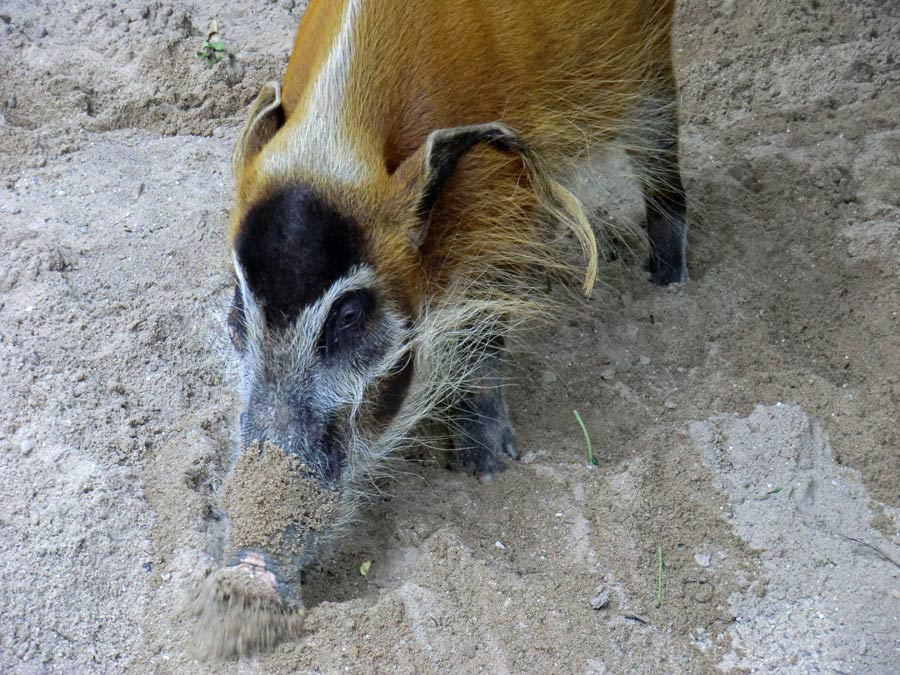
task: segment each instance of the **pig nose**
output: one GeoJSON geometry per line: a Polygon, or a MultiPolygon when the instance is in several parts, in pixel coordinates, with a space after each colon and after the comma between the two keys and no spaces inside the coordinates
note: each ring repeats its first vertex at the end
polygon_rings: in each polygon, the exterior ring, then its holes
{"type": "Polygon", "coordinates": [[[235,572],[247,575],[270,593],[272,597],[291,605],[301,605],[299,598],[299,584],[288,582],[281,567],[276,563],[274,557],[267,552],[257,548],[245,548],[234,555],[225,567],[235,572]]]}
{"type": "Polygon", "coordinates": [[[278,580],[274,572],[270,570],[265,558],[262,554],[250,551],[238,556],[232,568],[248,574],[251,578],[258,579],[267,586],[274,592],[277,592],[278,580]]]}

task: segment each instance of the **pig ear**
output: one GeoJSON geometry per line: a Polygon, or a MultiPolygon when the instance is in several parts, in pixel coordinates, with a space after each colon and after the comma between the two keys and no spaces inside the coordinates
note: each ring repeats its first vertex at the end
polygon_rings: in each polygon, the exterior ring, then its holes
{"type": "Polygon", "coordinates": [[[282,126],[285,118],[281,96],[281,88],[278,82],[271,81],[265,84],[250,107],[249,116],[237,140],[232,157],[232,167],[235,177],[239,176],[241,171],[262,149],[282,126]]]}
{"type": "Polygon", "coordinates": [[[395,174],[396,179],[402,182],[402,189],[411,198],[414,215],[414,223],[409,234],[411,241],[415,247],[419,247],[425,238],[432,211],[442,192],[452,175],[460,159],[476,145],[485,144],[505,152],[524,153],[524,149],[517,135],[506,125],[497,122],[485,124],[439,129],[432,132],[419,150],[402,163],[395,174]]]}

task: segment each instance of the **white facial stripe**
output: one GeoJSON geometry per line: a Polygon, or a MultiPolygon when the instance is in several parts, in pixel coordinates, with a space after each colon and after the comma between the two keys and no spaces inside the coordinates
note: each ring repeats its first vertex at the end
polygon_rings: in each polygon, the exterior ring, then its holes
{"type": "MultiPolygon", "coordinates": [[[[281,381],[299,384],[314,393],[319,409],[335,410],[347,407],[355,414],[364,397],[369,383],[386,375],[408,356],[405,321],[402,315],[390,307],[383,307],[381,313],[381,336],[390,338],[388,351],[378,362],[367,364],[363,372],[354,367],[345,367],[324,369],[320,367],[319,340],[325,323],[334,304],[347,292],[374,287],[377,277],[370,267],[363,265],[354,268],[345,276],[336,281],[312,304],[302,310],[288,332],[290,344],[281,343],[280,347],[288,357],[288,361],[280,361],[280,368],[288,367],[281,381]]],[[[267,338],[263,312],[259,302],[252,295],[240,265],[235,260],[235,270],[244,300],[247,337],[247,346],[243,357],[244,401],[248,400],[250,384],[254,382],[266,360],[272,355],[267,352],[273,346],[267,338]]]]}
{"type": "Polygon", "coordinates": [[[365,176],[364,164],[350,141],[345,124],[345,99],[349,71],[353,52],[352,47],[356,22],[363,0],[347,0],[339,30],[327,59],[318,73],[308,99],[301,106],[302,119],[290,120],[286,129],[286,148],[264,155],[263,170],[268,174],[289,176],[298,168],[313,170],[317,176],[332,178],[336,183],[359,184],[365,176]]]}
{"type": "MultiPolygon", "coordinates": [[[[367,288],[374,284],[376,278],[372,269],[365,265],[352,268],[348,274],[334,282],[324,294],[311,305],[302,310],[294,324],[304,333],[311,332],[311,327],[321,327],[331,306],[336,299],[348,291],[367,288]]],[[[263,317],[262,308],[249,288],[244,271],[235,253],[232,253],[233,264],[243,299],[245,319],[248,324],[247,329],[253,324],[262,323],[263,317]]],[[[313,339],[317,338],[317,331],[313,339]]],[[[307,338],[302,341],[307,343],[307,338]]]]}
{"type": "Polygon", "coordinates": [[[242,359],[244,366],[241,370],[241,382],[240,393],[245,406],[248,402],[254,373],[259,369],[261,340],[264,333],[264,320],[261,308],[250,291],[243,268],[238,261],[236,254],[232,251],[232,258],[238,286],[240,290],[243,306],[243,320],[245,336],[244,343],[245,347],[242,359]]]}
{"type": "Polygon", "coordinates": [[[232,258],[235,271],[238,281],[238,285],[241,291],[243,301],[245,310],[245,314],[252,307],[254,311],[259,311],[255,300],[249,292],[249,288],[246,281],[246,277],[242,267],[239,262],[236,253],[232,252],[232,258]]]}
{"type": "Polygon", "coordinates": [[[321,330],[334,302],[346,292],[370,287],[375,282],[375,276],[372,270],[367,266],[360,266],[352,269],[349,274],[339,279],[315,302],[301,312],[295,323],[296,330],[295,347],[297,353],[309,354],[310,360],[315,352],[321,330]]]}
{"type": "Polygon", "coordinates": [[[235,272],[241,293],[243,304],[243,314],[245,331],[252,337],[259,338],[262,334],[264,323],[264,319],[262,309],[251,292],[247,282],[245,273],[235,253],[232,251],[232,258],[235,272]]]}

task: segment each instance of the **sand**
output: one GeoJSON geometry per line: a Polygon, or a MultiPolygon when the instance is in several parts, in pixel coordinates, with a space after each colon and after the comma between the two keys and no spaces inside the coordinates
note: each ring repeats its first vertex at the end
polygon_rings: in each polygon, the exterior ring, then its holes
{"type": "MultiPolygon", "coordinates": [[[[224,232],[230,195],[229,155],[244,109],[263,82],[282,73],[304,2],[202,4],[178,0],[121,3],[0,0],[0,585],[0,671],[14,673],[709,673],[893,673],[900,658],[900,425],[900,5],[882,0],[793,2],[681,1],[674,40],[682,93],[682,157],[691,206],[690,284],[680,289],[656,289],[624,258],[604,268],[605,285],[550,326],[531,330],[512,349],[509,404],[522,459],[489,484],[446,468],[441,454],[422,451],[387,485],[329,556],[306,576],[303,631],[266,652],[220,663],[200,662],[190,648],[194,618],[180,609],[194,582],[222,564],[224,524],[216,507],[234,454],[237,376],[225,325],[231,282],[224,232]],[[195,55],[213,19],[232,57],[208,69],[195,55]],[[588,467],[574,409],[584,418],[600,465],[588,467]],[[657,554],[665,556],[659,607],[657,554]],[[600,585],[609,602],[593,609],[600,585]]],[[[639,208],[632,185],[610,171],[609,217],[634,218],[639,208]]]]}
{"type": "Polygon", "coordinates": [[[227,534],[226,559],[245,548],[258,548],[274,556],[288,574],[287,566],[294,561],[302,559],[306,550],[306,541],[309,537],[335,527],[338,514],[339,493],[323,489],[298,459],[267,441],[261,449],[258,444],[243,448],[224,485],[221,506],[228,517],[229,525],[227,534]]]}

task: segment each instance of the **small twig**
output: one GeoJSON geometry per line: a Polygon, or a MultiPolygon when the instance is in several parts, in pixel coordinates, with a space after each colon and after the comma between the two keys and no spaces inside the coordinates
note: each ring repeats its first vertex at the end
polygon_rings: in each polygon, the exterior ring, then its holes
{"type": "Polygon", "coordinates": [[[839,536],[847,540],[849,540],[862,545],[870,549],[874,552],[881,558],[899,568],[900,568],[900,564],[886,553],[876,546],[865,541],[857,538],[838,533],[839,536]]]}
{"type": "Polygon", "coordinates": [[[623,617],[627,620],[631,620],[639,623],[645,625],[649,625],[648,621],[642,618],[635,615],[626,615],[623,617]]]}
{"type": "Polygon", "coordinates": [[[76,642],[73,638],[51,626],[50,629],[59,636],[70,642],[76,642]]]}

